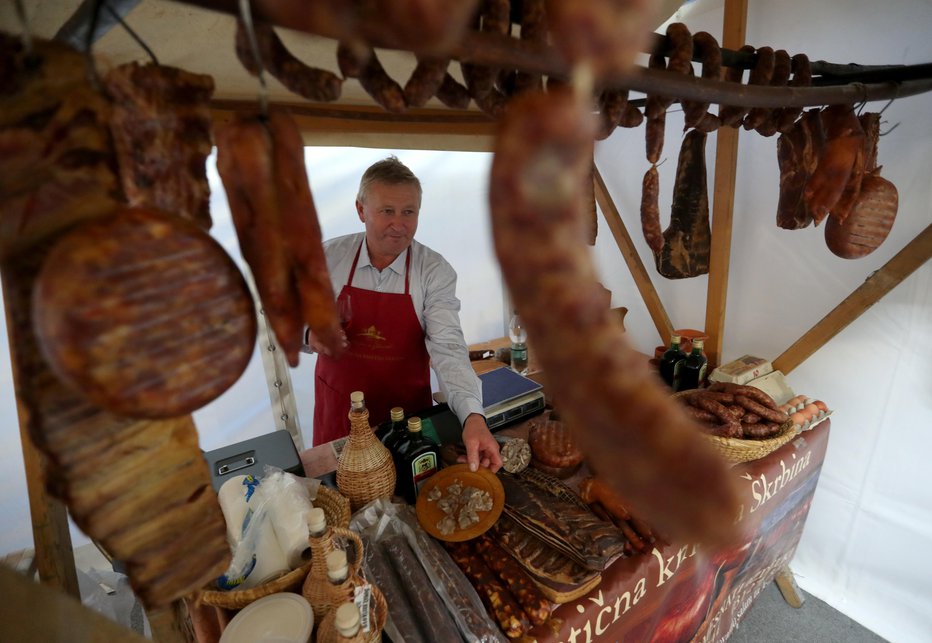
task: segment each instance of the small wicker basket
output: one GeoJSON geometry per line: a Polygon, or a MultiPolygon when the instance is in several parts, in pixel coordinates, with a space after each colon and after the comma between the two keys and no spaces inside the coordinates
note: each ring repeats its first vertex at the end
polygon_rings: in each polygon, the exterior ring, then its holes
{"type": "MultiPolygon", "coordinates": [[[[382,639],[381,633],[384,628],[388,613],[388,606],[382,593],[375,585],[371,585],[370,616],[372,628],[367,639],[367,643],[379,643],[382,639]]],[[[338,643],[338,636],[335,629],[334,622],[336,610],[334,609],[327,613],[317,628],[317,643],[338,643]]]]}
{"type": "MultiPolygon", "coordinates": [[[[300,593],[302,585],[311,568],[312,560],[300,567],[266,583],[250,589],[222,591],[218,590],[201,590],[197,595],[197,600],[209,605],[232,610],[239,610],[262,597],[279,592],[293,592],[300,593]]],[[[314,505],[323,509],[328,523],[343,528],[348,527],[351,515],[349,500],[338,492],[325,486],[321,486],[314,501],[314,505]]]]}
{"type": "Polygon", "coordinates": [[[709,435],[705,436],[712,446],[728,461],[734,463],[748,462],[765,457],[794,438],[797,433],[796,427],[791,420],[787,420],[781,425],[777,434],[770,438],[760,440],[727,438],[709,435]]]}

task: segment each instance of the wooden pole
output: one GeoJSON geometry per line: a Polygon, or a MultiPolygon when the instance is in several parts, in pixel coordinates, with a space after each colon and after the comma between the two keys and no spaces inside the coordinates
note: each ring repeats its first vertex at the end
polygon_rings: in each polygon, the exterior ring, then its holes
{"type": "MultiPolygon", "coordinates": [[[[713,197],[711,254],[706,306],[705,333],[710,337],[703,348],[712,366],[720,364],[724,335],[732,233],[733,213],[739,134],[739,128],[723,127],[717,131],[713,197]]],[[[723,45],[730,48],[737,49],[743,46],[746,34],[747,0],[726,0],[724,11],[723,45]]]]}
{"type": "Polygon", "coordinates": [[[11,277],[5,273],[3,294],[14,387],[17,391],[16,400],[20,434],[33,534],[36,567],[41,581],[46,584],[80,600],[80,592],[75,567],[72,543],[68,524],[66,507],[63,503],[48,494],[46,486],[46,458],[35,446],[28,432],[29,417],[27,408],[18,395],[19,387],[24,385],[22,374],[18,372],[16,355],[17,347],[12,340],[12,321],[10,313],[13,302],[7,291],[11,277]]]}
{"type": "Polygon", "coordinates": [[[845,299],[782,354],[773,361],[773,367],[785,374],[789,373],[840,332],[932,257],[932,224],[930,224],[887,263],[869,277],[845,299]]]}
{"type": "Polygon", "coordinates": [[[618,246],[658,332],[664,343],[668,343],[673,328],[670,320],[655,289],[616,207],[596,166],[593,171],[595,197],[598,204],[618,246]]]}

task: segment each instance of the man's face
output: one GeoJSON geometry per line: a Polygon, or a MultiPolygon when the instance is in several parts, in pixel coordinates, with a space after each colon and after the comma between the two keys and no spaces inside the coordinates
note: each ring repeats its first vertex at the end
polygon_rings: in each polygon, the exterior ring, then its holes
{"type": "Polygon", "coordinates": [[[409,246],[415,234],[418,222],[419,206],[418,192],[416,186],[411,184],[388,184],[376,182],[369,186],[365,203],[356,200],[356,207],[360,219],[365,225],[367,243],[371,255],[394,258],[409,246]]]}

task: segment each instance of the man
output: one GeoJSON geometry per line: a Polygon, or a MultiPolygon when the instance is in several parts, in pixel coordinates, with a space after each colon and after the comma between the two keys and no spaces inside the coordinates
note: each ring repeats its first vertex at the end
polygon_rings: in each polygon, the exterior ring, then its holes
{"type": "Polygon", "coordinates": [[[343,321],[348,348],[340,358],[332,358],[310,333],[307,341],[319,354],[315,376],[314,445],[321,444],[347,435],[349,396],[353,390],[363,390],[373,425],[387,419],[392,406],[401,406],[409,413],[432,406],[429,369],[432,365],[449,404],[463,426],[462,438],[467,452],[466,459],[473,471],[482,466],[497,471],[502,465],[498,443],[491,434],[485,421],[481,399],[481,384],[471,366],[458,314],[460,303],[455,294],[456,272],[441,255],[414,240],[422,195],[420,182],[410,170],[393,156],[372,165],[362,176],[355,206],[366,231],[337,238],[324,243],[329,270],[343,321]]]}

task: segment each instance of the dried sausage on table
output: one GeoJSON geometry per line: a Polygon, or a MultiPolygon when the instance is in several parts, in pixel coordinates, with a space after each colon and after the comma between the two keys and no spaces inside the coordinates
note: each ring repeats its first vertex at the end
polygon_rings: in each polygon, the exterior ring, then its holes
{"type": "Polygon", "coordinates": [[[606,308],[594,265],[585,242],[585,183],[589,177],[594,123],[585,100],[564,89],[553,89],[549,94],[527,93],[514,98],[500,123],[490,181],[490,201],[496,252],[517,309],[523,311],[555,397],[561,401],[562,415],[575,430],[590,464],[599,475],[631,501],[632,509],[670,538],[709,540],[731,537],[738,493],[723,463],[700,434],[698,427],[669,397],[643,360],[627,343],[620,322],[606,308]],[[694,483],[697,479],[705,480],[700,490],[694,483]]]}
{"type": "Polygon", "coordinates": [[[490,614],[495,618],[504,634],[510,638],[517,638],[526,633],[530,626],[528,617],[512,595],[497,579],[495,575],[477,554],[465,543],[447,543],[452,557],[478,593],[490,614]]]}
{"type": "Polygon", "coordinates": [[[459,632],[446,606],[433,588],[432,583],[422,567],[420,562],[403,536],[394,536],[384,540],[381,544],[391,561],[392,565],[402,582],[411,604],[417,606],[418,611],[423,617],[419,623],[428,641],[459,641],[459,632]]]}
{"type": "Polygon", "coordinates": [[[507,587],[512,594],[517,600],[533,625],[541,625],[550,618],[551,610],[551,605],[521,566],[501,547],[488,536],[483,536],[477,541],[476,548],[478,553],[489,567],[507,587]]]}

